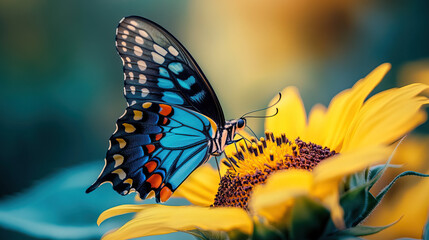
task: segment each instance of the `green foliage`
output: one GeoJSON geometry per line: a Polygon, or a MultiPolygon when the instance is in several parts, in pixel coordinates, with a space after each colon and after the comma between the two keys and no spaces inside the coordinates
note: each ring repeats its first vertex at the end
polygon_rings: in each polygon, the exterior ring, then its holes
{"type": "Polygon", "coordinates": [[[287,219],[287,224],[289,227],[288,233],[289,239],[314,239],[322,235],[326,226],[330,219],[330,214],[328,210],[322,205],[312,200],[307,197],[301,197],[295,200],[294,205],[289,213],[289,219],[287,219]]]}
{"type": "Polygon", "coordinates": [[[185,232],[192,235],[196,238],[202,240],[229,240],[228,234],[226,232],[220,231],[211,231],[199,229],[193,229],[195,230],[185,231],[185,232]]]}
{"type": "Polygon", "coordinates": [[[282,240],[286,240],[288,239],[284,233],[278,229],[272,226],[265,223],[255,223],[254,225],[254,229],[252,237],[249,239],[254,240],[263,239],[282,240]]]}

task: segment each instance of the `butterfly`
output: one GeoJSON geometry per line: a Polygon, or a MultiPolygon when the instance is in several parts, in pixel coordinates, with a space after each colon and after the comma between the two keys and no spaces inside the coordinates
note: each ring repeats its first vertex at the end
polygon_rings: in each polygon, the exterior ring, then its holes
{"type": "Polygon", "coordinates": [[[124,84],[124,94],[128,104],[124,114],[116,121],[116,130],[110,138],[105,160],[105,166],[94,184],[87,189],[87,193],[92,191],[105,182],[111,182],[114,190],[123,195],[136,191],[142,199],[146,198],[150,192],[154,191],[157,202],[166,202],[172,194],[191,173],[201,165],[208,161],[211,156],[218,156],[222,153],[226,145],[233,143],[235,134],[246,126],[246,121],[244,117],[229,121],[225,121],[222,109],[214,90],[193,58],[177,39],[159,25],[147,19],[135,15],[121,19],[116,31],[116,48],[123,62],[124,84]]]}

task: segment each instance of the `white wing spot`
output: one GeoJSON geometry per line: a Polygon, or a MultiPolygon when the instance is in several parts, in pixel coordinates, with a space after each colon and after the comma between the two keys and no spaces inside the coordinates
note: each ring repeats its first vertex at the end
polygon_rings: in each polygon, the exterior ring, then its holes
{"type": "Polygon", "coordinates": [[[123,57],[121,57],[122,63],[124,65],[125,65],[125,61],[123,57]]]}
{"type": "Polygon", "coordinates": [[[156,44],[153,45],[154,50],[163,56],[165,56],[167,53],[167,51],[163,48],[156,44]]]}
{"type": "Polygon", "coordinates": [[[131,62],[131,59],[128,57],[127,57],[124,59],[128,62],[131,62]]]}
{"type": "Polygon", "coordinates": [[[151,55],[152,53],[152,57],[154,61],[155,62],[159,64],[160,64],[164,63],[165,59],[160,55],[158,53],[152,52],[151,55]]]}
{"type": "Polygon", "coordinates": [[[113,154],[113,158],[115,161],[114,169],[115,168],[119,166],[123,163],[124,159],[124,157],[123,156],[119,154],[115,154],[114,156],[113,154]]]}
{"type": "Polygon", "coordinates": [[[143,52],[141,48],[138,46],[134,46],[134,54],[138,56],[142,56],[143,52]]]}
{"type": "Polygon", "coordinates": [[[133,31],[137,30],[136,29],[134,26],[130,25],[128,25],[127,28],[133,31]]]}
{"type": "Polygon", "coordinates": [[[118,174],[119,179],[124,180],[126,178],[126,174],[122,169],[118,169],[111,172],[114,173],[118,174]]]}
{"type": "Polygon", "coordinates": [[[130,68],[132,68],[132,67],[131,63],[129,63],[126,65],[130,68]]]}
{"type": "Polygon", "coordinates": [[[143,44],[144,42],[143,38],[139,36],[137,36],[136,35],[135,40],[138,44],[143,44]]]}
{"type": "Polygon", "coordinates": [[[134,86],[130,86],[131,93],[134,95],[136,91],[135,87],[134,86]]]}
{"type": "Polygon", "coordinates": [[[139,24],[135,21],[134,20],[130,21],[130,23],[131,24],[137,27],[138,25],[139,24]]]}
{"type": "Polygon", "coordinates": [[[122,41],[121,44],[122,46],[126,46],[126,42],[124,41],[122,41]]]}
{"type": "Polygon", "coordinates": [[[123,40],[124,39],[127,39],[128,36],[126,35],[122,35],[123,40]]]}
{"type": "Polygon", "coordinates": [[[127,35],[129,35],[129,31],[128,30],[124,30],[123,33],[127,35]]]}
{"type": "Polygon", "coordinates": [[[139,83],[141,84],[145,84],[147,79],[145,75],[141,74],[139,74],[139,83]]]}
{"type": "Polygon", "coordinates": [[[140,35],[146,38],[150,37],[149,36],[146,31],[140,30],[138,31],[140,35]]]}
{"type": "Polygon", "coordinates": [[[122,48],[123,52],[127,52],[127,48],[124,47],[122,48]]]}
{"type": "Polygon", "coordinates": [[[168,47],[169,52],[173,55],[176,56],[178,56],[179,53],[178,52],[173,46],[169,46],[171,47],[168,47]]]}
{"type": "Polygon", "coordinates": [[[126,78],[127,78],[125,73],[123,73],[124,77],[124,80],[126,80],[126,78]]]}
{"type": "Polygon", "coordinates": [[[134,73],[133,72],[129,72],[129,76],[132,81],[134,78],[134,73]]]}
{"type": "Polygon", "coordinates": [[[137,103],[135,102],[137,101],[133,100],[130,105],[131,106],[135,104],[137,103]]]}
{"type": "Polygon", "coordinates": [[[146,70],[147,66],[145,62],[142,60],[138,60],[140,61],[137,61],[138,66],[141,71],[142,71],[146,70]]]}
{"type": "Polygon", "coordinates": [[[149,93],[149,90],[146,88],[142,88],[141,91],[142,92],[141,95],[142,97],[146,97],[149,93]]]}
{"type": "Polygon", "coordinates": [[[126,89],[125,87],[123,91],[124,95],[126,95],[126,89]]]}

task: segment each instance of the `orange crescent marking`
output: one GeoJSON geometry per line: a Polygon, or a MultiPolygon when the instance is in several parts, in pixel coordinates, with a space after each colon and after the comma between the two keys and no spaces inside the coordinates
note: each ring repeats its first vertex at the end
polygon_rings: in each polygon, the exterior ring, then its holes
{"type": "Polygon", "coordinates": [[[154,174],[148,178],[147,181],[149,183],[150,183],[152,189],[156,189],[161,185],[162,181],[162,176],[158,174],[154,174]]]}
{"type": "Polygon", "coordinates": [[[158,141],[164,136],[162,135],[164,134],[160,133],[155,136],[155,140],[158,141]]]}
{"type": "Polygon", "coordinates": [[[171,197],[172,193],[173,193],[171,189],[166,186],[162,188],[160,192],[160,198],[161,202],[165,202],[171,197]]]}
{"type": "Polygon", "coordinates": [[[149,173],[151,173],[156,169],[157,165],[158,165],[156,161],[150,161],[144,165],[149,173]]]}
{"type": "Polygon", "coordinates": [[[159,104],[160,110],[160,112],[159,113],[164,116],[165,116],[169,115],[172,111],[172,107],[168,105],[164,104],[159,104]]]}
{"type": "Polygon", "coordinates": [[[163,125],[166,125],[168,121],[168,120],[165,116],[163,120],[163,125]]]}
{"type": "Polygon", "coordinates": [[[152,144],[148,144],[150,145],[146,145],[146,147],[149,155],[151,153],[155,150],[155,146],[152,144]]]}

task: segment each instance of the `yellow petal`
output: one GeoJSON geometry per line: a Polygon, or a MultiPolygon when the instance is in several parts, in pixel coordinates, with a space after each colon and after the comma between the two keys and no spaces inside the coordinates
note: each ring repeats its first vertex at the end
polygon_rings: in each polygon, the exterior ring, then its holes
{"type": "MultiPolygon", "coordinates": [[[[275,113],[275,108],[277,107],[279,112],[275,117],[267,118],[265,122],[265,129],[269,130],[278,135],[285,133],[288,138],[293,140],[298,137],[302,137],[305,133],[306,119],[306,114],[303,103],[298,90],[294,87],[286,87],[282,92],[282,98],[280,102],[274,107],[267,110],[267,115],[271,115],[275,113]]],[[[276,96],[270,103],[270,105],[274,104],[278,97],[276,96]]]]}
{"type": "Polygon", "coordinates": [[[332,191],[329,194],[324,197],[322,201],[330,210],[331,214],[331,218],[335,226],[339,229],[343,229],[345,228],[344,217],[344,211],[341,206],[339,200],[339,196],[338,183],[331,187],[332,191]]]}
{"type": "Polygon", "coordinates": [[[128,213],[137,212],[146,208],[151,205],[121,205],[109,209],[100,214],[99,219],[98,217],[97,224],[99,225],[104,221],[109,218],[120,215],[128,213]]]}
{"type": "Polygon", "coordinates": [[[304,142],[305,141],[310,141],[314,143],[320,144],[324,141],[323,140],[322,136],[324,135],[323,132],[324,131],[323,124],[325,120],[327,108],[326,107],[320,104],[316,104],[311,110],[309,116],[308,126],[307,127],[305,137],[303,137],[304,142]]]}
{"type": "Polygon", "coordinates": [[[341,145],[350,125],[359,111],[368,95],[379,83],[390,68],[390,64],[385,63],[381,65],[374,70],[363,79],[357,82],[353,87],[342,92],[333,98],[329,106],[324,126],[324,136],[323,134],[324,141],[322,145],[330,148],[338,152],[341,150],[341,145]]]}
{"type": "Polygon", "coordinates": [[[379,145],[381,146],[372,146],[365,148],[339,154],[329,158],[322,161],[314,168],[313,172],[316,183],[320,183],[325,181],[340,180],[345,176],[362,170],[369,166],[380,163],[387,160],[391,153],[392,153],[392,149],[390,147],[379,145]]]}
{"type": "Polygon", "coordinates": [[[136,217],[117,230],[103,236],[102,240],[114,240],[129,239],[146,236],[158,235],[181,231],[186,231],[198,228],[206,230],[224,231],[237,230],[247,234],[251,233],[253,228],[253,224],[246,211],[240,208],[211,208],[191,206],[170,206],[151,204],[146,207],[136,215],[136,217]]]}
{"type": "Polygon", "coordinates": [[[413,84],[397,89],[390,89],[374,96],[367,101],[351,126],[344,141],[343,151],[375,144],[389,144],[396,140],[422,123],[426,120],[426,115],[421,109],[422,106],[429,103],[427,97],[417,97],[418,94],[429,87],[423,84],[413,84]]]}
{"type": "Polygon", "coordinates": [[[196,169],[180,186],[174,193],[172,197],[181,197],[185,198],[190,202],[195,205],[202,206],[210,206],[214,201],[215,196],[217,192],[220,180],[218,171],[212,168],[208,163],[196,169]]]}
{"type": "Polygon", "coordinates": [[[278,222],[284,215],[287,210],[293,203],[292,198],[302,195],[308,195],[313,184],[313,178],[311,173],[305,170],[298,170],[292,169],[290,170],[280,171],[272,174],[264,185],[257,185],[253,192],[251,200],[249,204],[250,205],[250,209],[260,216],[264,216],[269,222],[278,222]]]}

